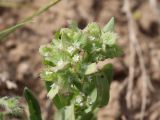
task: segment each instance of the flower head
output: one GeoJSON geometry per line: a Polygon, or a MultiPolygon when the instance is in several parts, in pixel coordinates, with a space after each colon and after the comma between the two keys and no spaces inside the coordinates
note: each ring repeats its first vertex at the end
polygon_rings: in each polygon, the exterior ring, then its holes
{"type": "Polygon", "coordinates": [[[80,60],[80,56],[77,54],[73,56],[73,60],[74,62],[78,62],[80,60]]]}
{"type": "Polygon", "coordinates": [[[64,62],[61,58],[61,60],[57,62],[57,66],[61,66],[65,63],[64,62]]]}
{"type": "Polygon", "coordinates": [[[72,46],[71,46],[67,48],[67,50],[71,55],[74,51],[76,49],[72,46]]]}

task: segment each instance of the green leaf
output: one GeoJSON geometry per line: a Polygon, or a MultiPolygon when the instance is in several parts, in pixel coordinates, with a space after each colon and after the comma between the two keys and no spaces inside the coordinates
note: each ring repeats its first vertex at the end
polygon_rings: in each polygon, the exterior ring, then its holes
{"type": "Polygon", "coordinates": [[[69,28],[75,31],[78,31],[79,30],[78,25],[75,21],[70,21],[69,24],[69,28]]]}
{"type": "Polygon", "coordinates": [[[0,41],[1,41],[16,30],[20,28],[21,28],[28,23],[31,23],[29,22],[33,21],[33,19],[49,9],[51,7],[56,4],[56,3],[60,1],[61,0],[50,0],[49,2],[41,7],[35,12],[30,16],[25,19],[21,22],[16,25],[15,25],[4,30],[0,31],[0,41]]]}
{"type": "Polygon", "coordinates": [[[108,104],[109,98],[109,90],[112,77],[113,73],[112,75],[112,65],[110,64],[105,64],[107,65],[103,65],[105,66],[103,67],[101,72],[96,74],[97,80],[96,78],[97,88],[97,98],[96,103],[99,107],[103,107],[108,104]]]}
{"type": "Polygon", "coordinates": [[[69,105],[71,106],[67,106],[65,109],[65,120],[75,120],[74,109],[74,105],[69,105]]]}
{"type": "Polygon", "coordinates": [[[4,116],[3,113],[0,112],[0,120],[4,120],[4,116]]]}
{"type": "Polygon", "coordinates": [[[105,26],[104,25],[103,31],[106,32],[113,32],[114,30],[114,23],[115,21],[113,16],[105,26]]]}
{"type": "MultiPolygon", "coordinates": [[[[63,61],[66,66],[67,66],[67,64],[68,62],[66,61],[70,60],[70,56],[67,54],[70,54],[65,51],[61,49],[61,50],[58,48],[53,47],[52,43],[51,45],[47,44],[49,45],[44,45],[39,48],[39,51],[42,56],[43,56],[44,60],[44,64],[51,65],[49,66],[53,66],[57,65],[58,62],[63,61]]],[[[58,45],[55,47],[58,47],[59,43],[58,45]]],[[[56,42],[55,40],[54,42],[56,42]]],[[[54,44],[55,46],[55,43],[54,44]]]]}
{"type": "Polygon", "coordinates": [[[115,45],[109,46],[107,44],[106,49],[106,50],[104,54],[105,54],[106,58],[112,58],[117,57],[123,54],[123,52],[121,48],[119,46],[115,45]]]}
{"type": "Polygon", "coordinates": [[[28,104],[30,116],[30,120],[42,120],[40,107],[38,101],[37,100],[31,91],[26,87],[24,89],[24,95],[26,100],[28,104]]]}
{"type": "Polygon", "coordinates": [[[56,30],[55,37],[56,39],[60,39],[61,38],[61,34],[59,29],[57,32],[56,30]]]}
{"type": "Polygon", "coordinates": [[[60,89],[59,85],[58,85],[54,83],[54,84],[51,85],[51,89],[49,91],[47,95],[51,100],[57,95],[60,89]]]}
{"type": "Polygon", "coordinates": [[[111,32],[106,32],[108,33],[103,33],[101,37],[102,37],[103,43],[110,46],[114,45],[116,43],[117,35],[115,33],[111,32]]]}
{"type": "MultiPolygon", "coordinates": [[[[64,105],[61,100],[58,94],[54,97],[53,101],[55,105],[58,109],[62,109],[60,108],[64,107],[64,105]]],[[[53,83],[49,81],[45,81],[45,85],[48,92],[50,91],[51,87],[50,87],[53,83]]]]}
{"type": "Polygon", "coordinates": [[[54,118],[56,120],[75,120],[74,107],[74,105],[70,105],[70,106],[65,107],[57,111],[54,118]]]}
{"type": "Polygon", "coordinates": [[[85,75],[89,75],[97,72],[98,71],[96,63],[93,63],[89,65],[88,66],[85,72],[85,75]]]}
{"type": "Polygon", "coordinates": [[[88,113],[83,115],[84,116],[80,116],[80,120],[97,120],[95,114],[94,115],[93,111],[92,111],[88,113]]]}
{"type": "Polygon", "coordinates": [[[99,26],[95,23],[91,23],[89,24],[88,24],[84,31],[87,33],[88,33],[93,37],[99,37],[101,34],[101,30],[99,26]]]}
{"type": "Polygon", "coordinates": [[[54,79],[55,77],[56,79],[56,74],[52,72],[54,71],[45,70],[40,74],[42,75],[40,75],[43,80],[48,81],[53,81],[54,79]]]}
{"type": "Polygon", "coordinates": [[[55,52],[55,51],[52,47],[52,46],[48,44],[46,45],[42,45],[39,49],[39,53],[43,56],[47,57],[51,55],[51,53],[55,52]]]}
{"type": "Polygon", "coordinates": [[[112,79],[113,81],[113,65],[112,64],[108,64],[103,67],[103,71],[109,83],[110,86],[112,79]]]}
{"type": "Polygon", "coordinates": [[[48,92],[51,88],[50,87],[53,83],[50,81],[45,81],[45,86],[48,92]]]}

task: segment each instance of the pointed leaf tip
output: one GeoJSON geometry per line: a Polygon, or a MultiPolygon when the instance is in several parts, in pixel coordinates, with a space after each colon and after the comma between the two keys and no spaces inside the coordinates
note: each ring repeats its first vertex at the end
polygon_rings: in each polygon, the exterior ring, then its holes
{"type": "Polygon", "coordinates": [[[103,31],[106,32],[113,32],[114,31],[114,27],[115,19],[113,16],[105,26],[104,25],[103,31]]]}

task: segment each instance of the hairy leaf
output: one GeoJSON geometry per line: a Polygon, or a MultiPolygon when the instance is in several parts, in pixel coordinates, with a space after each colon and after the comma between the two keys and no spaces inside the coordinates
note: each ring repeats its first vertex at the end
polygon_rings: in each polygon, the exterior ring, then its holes
{"type": "Polygon", "coordinates": [[[105,26],[104,25],[103,31],[106,32],[113,32],[114,30],[114,23],[115,21],[113,16],[105,26]]]}
{"type": "Polygon", "coordinates": [[[26,87],[24,90],[24,95],[26,100],[28,104],[30,116],[30,120],[42,120],[40,107],[38,101],[37,100],[31,91],[26,87]]]}

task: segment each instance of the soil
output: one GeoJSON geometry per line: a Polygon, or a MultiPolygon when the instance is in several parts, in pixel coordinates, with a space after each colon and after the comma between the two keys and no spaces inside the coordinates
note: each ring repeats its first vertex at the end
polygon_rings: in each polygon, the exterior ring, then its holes
{"type": "MultiPolygon", "coordinates": [[[[110,94],[110,101],[107,107],[102,108],[98,115],[100,120],[138,120],[141,118],[142,94],[142,89],[144,78],[142,78],[142,72],[138,60],[138,56],[136,56],[134,83],[132,98],[132,107],[129,109],[126,102],[126,95],[128,91],[127,87],[129,83],[128,80],[129,75],[130,55],[132,51],[130,51],[130,45],[128,29],[128,23],[123,7],[124,2],[120,0],[63,0],[48,11],[36,18],[34,22],[29,24],[12,34],[4,41],[0,43],[0,96],[23,96],[23,90],[25,86],[33,90],[33,91],[41,103],[43,116],[47,120],[52,120],[53,110],[50,106],[50,102],[46,96],[43,80],[40,79],[39,75],[42,68],[41,58],[38,52],[40,45],[47,43],[52,39],[55,31],[62,27],[67,26],[67,22],[70,20],[76,20],[80,28],[84,28],[86,24],[93,21],[98,22],[101,26],[105,25],[110,18],[114,15],[116,22],[116,32],[118,33],[119,37],[117,41],[122,48],[124,52],[123,56],[120,57],[113,60],[114,64],[114,80],[112,81],[110,94]]],[[[133,17],[136,22],[138,27],[137,32],[138,39],[142,50],[147,73],[149,76],[154,90],[147,89],[147,103],[144,115],[144,120],[160,120],[160,71],[160,45],[159,22],[159,17],[150,5],[148,0],[133,0],[131,1],[133,17]]],[[[0,30],[1,30],[16,23],[32,13],[47,1],[43,0],[27,0],[21,7],[13,8],[0,6],[0,30]]],[[[24,108],[26,108],[25,100],[22,97],[22,101],[24,104],[24,108]]],[[[159,2],[157,6],[160,6],[160,0],[159,2]]]]}

